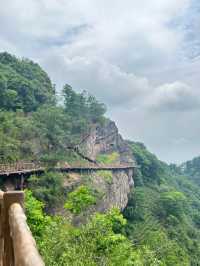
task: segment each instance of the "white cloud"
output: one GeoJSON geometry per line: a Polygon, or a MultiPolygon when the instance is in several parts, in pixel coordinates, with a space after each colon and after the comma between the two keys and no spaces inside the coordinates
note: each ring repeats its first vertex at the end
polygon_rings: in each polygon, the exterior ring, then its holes
{"type": "Polygon", "coordinates": [[[89,90],[92,94],[96,95],[99,100],[103,101],[110,106],[121,106],[126,108],[126,105],[137,105],[137,101],[142,101],[142,99],[149,90],[149,85],[147,79],[143,77],[139,77],[131,73],[123,72],[120,68],[115,65],[113,65],[102,59],[98,58],[88,59],[84,57],[73,57],[72,59],[66,58],[59,58],[54,55],[52,60],[51,56],[47,56],[47,61],[42,63],[49,67],[49,71],[54,78],[59,77],[65,83],[72,84],[75,89],[81,90],[85,89],[89,90]]]}
{"type": "Polygon", "coordinates": [[[165,84],[155,89],[155,91],[151,97],[149,104],[150,108],[151,108],[157,111],[165,111],[170,112],[179,111],[183,112],[184,111],[190,111],[194,109],[200,109],[200,95],[189,86],[182,82],[178,82],[178,81],[173,83],[165,84]]]}

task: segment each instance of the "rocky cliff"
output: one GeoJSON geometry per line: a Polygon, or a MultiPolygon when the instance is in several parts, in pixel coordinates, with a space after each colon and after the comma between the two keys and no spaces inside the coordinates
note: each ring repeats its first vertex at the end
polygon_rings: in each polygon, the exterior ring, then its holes
{"type": "Polygon", "coordinates": [[[126,142],[119,133],[116,125],[113,121],[109,120],[107,120],[103,126],[99,125],[95,125],[92,127],[90,132],[85,139],[84,143],[82,143],[82,151],[87,154],[87,156],[93,159],[96,159],[99,154],[108,154],[114,152],[118,152],[120,157],[119,156],[119,161],[122,162],[134,162],[131,150],[126,142]]]}
{"type": "MultiPolygon", "coordinates": [[[[96,204],[91,206],[80,215],[72,217],[76,223],[84,222],[85,218],[95,211],[104,212],[113,207],[117,207],[122,210],[125,208],[128,202],[128,196],[132,187],[134,186],[134,174],[132,169],[115,169],[113,170],[105,171],[101,170],[93,172],[83,173],[70,173],[65,180],[64,186],[67,191],[73,191],[82,184],[92,188],[95,192],[97,196],[96,204]]],[[[99,164],[112,164],[135,163],[133,157],[132,151],[130,150],[129,146],[119,133],[116,124],[112,121],[108,120],[102,125],[93,125],[90,131],[83,139],[84,139],[78,147],[79,152],[99,164]]],[[[69,213],[61,208],[52,212],[66,214],[69,218],[69,213]]]]}
{"type": "MultiPolygon", "coordinates": [[[[112,153],[116,155],[111,159],[109,163],[111,164],[120,163],[134,163],[133,155],[128,145],[119,133],[116,125],[113,121],[107,120],[103,126],[98,125],[94,125],[82,144],[80,148],[82,152],[92,159],[98,161],[101,156],[107,157],[112,157],[112,153]]],[[[112,175],[112,180],[106,180],[105,175],[102,170],[92,175],[94,176],[91,180],[93,187],[103,192],[103,196],[97,203],[95,207],[97,211],[105,211],[115,206],[123,210],[126,206],[128,201],[128,195],[132,186],[134,185],[133,176],[133,170],[116,170],[111,173],[112,175]]]]}

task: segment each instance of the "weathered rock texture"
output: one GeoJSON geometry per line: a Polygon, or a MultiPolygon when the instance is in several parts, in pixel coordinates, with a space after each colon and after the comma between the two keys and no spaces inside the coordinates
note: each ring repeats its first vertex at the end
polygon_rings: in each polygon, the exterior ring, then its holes
{"type": "Polygon", "coordinates": [[[92,128],[90,133],[83,144],[82,145],[82,150],[86,153],[89,158],[95,159],[98,154],[103,153],[111,153],[115,151],[119,153],[120,155],[120,161],[123,162],[133,162],[133,158],[132,153],[129,147],[126,142],[119,133],[116,125],[113,121],[107,120],[109,121],[106,121],[104,126],[97,125],[92,128]]]}
{"type": "MultiPolygon", "coordinates": [[[[92,128],[90,133],[82,145],[82,151],[87,154],[87,156],[95,160],[98,154],[108,154],[116,151],[120,155],[119,159],[122,164],[124,162],[129,163],[134,162],[132,153],[129,147],[126,142],[119,133],[116,125],[113,121],[107,120],[104,126],[97,125],[92,128]]],[[[116,206],[123,210],[126,206],[128,201],[128,195],[132,186],[134,185],[133,178],[133,171],[130,170],[129,172],[123,170],[113,171],[113,179],[111,184],[106,183],[101,176],[95,175],[94,181],[94,185],[100,188],[104,191],[105,195],[103,199],[98,203],[97,208],[98,211],[104,211],[111,208],[111,207],[116,206]]]]}
{"type": "Polygon", "coordinates": [[[113,174],[112,182],[108,183],[101,175],[95,174],[93,181],[93,187],[103,192],[104,196],[98,201],[95,207],[97,211],[103,212],[113,207],[117,207],[122,210],[124,209],[127,204],[128,200],[128,195],[130,191],[131,186],[133,186],[133,184],[132,171],[129,172],[122,170],[118,171],[114,171],[113,174]]]}
{"type": "MultiPolygon", "coordinates": [[[[132,186],[134,185],[133,178],[133,170],[125,170],[117,170],[111,171],[112,175],[112,180],[107,180],[103,175],[102,171],[88,173],[90,180],[85,181],[84,177],[79,174],[71,174],[69,179],[69,174],[64,185],[65,189],[69,191],[73,190],[81,184],[89,185],[99,192],[100,196],[97,200],[96,204],[77,217],[71,217],[75,223],[79,224],[85,221],[86,217],[90,217],[88,216],[95,211],[104,212],[108,210],[113,207],[117,207],[122,210],[125,208],[128,202],[128,195],[132,186]]],[[[79,147],[80,152],[94,161],[99,154],[110,154],[116,152],[119,154],[118,163],[128,162],[129,163],[134,162],[132,153],[129,148],[125,140],[124,140],[118,132],[118,130],[114,122],[107,120],[104,126],[97,125],[92,128],[90,133],[84,138],[84,140],[79,147]]],[[[70,218],[69,212],[62,208],[58,209],[58,208],[54,210],[54,213],[59,213],[66,216],[70,218]]]]}

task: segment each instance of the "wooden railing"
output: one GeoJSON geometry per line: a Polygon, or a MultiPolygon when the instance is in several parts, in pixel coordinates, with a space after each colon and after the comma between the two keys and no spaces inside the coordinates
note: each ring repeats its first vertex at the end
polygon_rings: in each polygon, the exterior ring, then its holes
{"type": "Polygon", "coordinates": [[[3,172],[14,172],[27,170],[36,169],[40,168],[42,166],[38,163],[26,162],[17,162],[15,163],[10,163],[4,164],[0,164],[0,173],[3,172]]]}
{"type": "Polygon", "coordinates": [[[24,213],[23,207],[24,201],[24,193],[20,191],[13,191],[4,193],[0,190],[0,266],[44,266],[44,262],[42,260],[36,247],[36,243],[28,226],[26,222],[26,217],[24,213]]]}
{"type": "MultiPolygon", "coordinates": [[[[68,164],[66,163],[58,164],[59,166],[54,167],[55,170],[82,169],[100,170],[101,169],[121,169],[132,168],[137,167],[132,163],[116,163],[118,162],[109,165],[100,163],[99,164],[87,163],[83,163],[79,162],[79,163],[68,164]]],[[[5,164],[0,164],[0,174],[20,173],[31,172],[33,172],[41,170],[41,171],[45,169],[45,166],[38,162],[39,163],[25,162],[19,162],[15,163],[5,164]]]]}

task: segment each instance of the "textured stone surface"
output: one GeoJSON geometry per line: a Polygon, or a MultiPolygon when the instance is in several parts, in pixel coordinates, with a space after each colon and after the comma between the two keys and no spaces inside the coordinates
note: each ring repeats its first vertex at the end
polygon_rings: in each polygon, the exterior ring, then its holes
{"type": "Polygon", "coordinates": [[[112,182],[110,183],[106,182],[103,177],[97,174],[95,174],[93,181],[93,186],[97,189],[104,192],[104,194],[103,198],[98,201],[96,207],[95,207],[97,211],[99,211],[103,212],[113,207],[117,207],[123,210],[126,206],[128,202],[128,195],[132,186],[134,185],[132,176],[132,172],[120,171],[115,171],[113,174],[112,182]]]}
{"type": "MultiPolygon", "coordinates": [[[[87,155],[93,159],[95,159],[98,154],[117,152],[119,153],[121,162],[134,162],[133,158],[132,153],[129,147],[126,142],[119,133],[116,124],[112,121],[108,120],[104,126],[96,126],[91,129],[91,133],[82,145],[82,149],[87,155]]],[[[115,171],[113,174],[113,181],[110,185],[104,181],[103,178],[97,175],[93,178],[94,182],[94,186],[101,189],[105,195],[103,199],[98,203],[96,209],[99,211],[104,211],[109,209],[115,206],[123,210],[126,206],[128,201],[128,195],[132,186],[134,185],[133,178],[133,171],[127,172],[122,170],[120,171],[115,171]]]]}
{"type": "Polygon", "coordinates": [[[107,120],[104,126],[97,125],[92,128],[90,133],[86,139],[82,146],[82,149],[90,158],[95,159],[98,154],[101,153],[110,153],[116,151],[120,154],[120,161],[123,162],[131,162],[133,161],[132,156],[132,154],[126,142],[119,133],[116,125],[113,121],[107,120]]]}
{"type": "MultiPolygon", "coordinates": [[[[96,205],[91,207],[86,211],[82,214],[77,217],[71,217],[68,212],[61,207],[51,210],[54,214],[58,213],[73,219],[74,223],[81,224],[79,223],[85,222],[86,218],[90,216],[90,214],[96,211],[104,212],[108,210],[113,207],[117,207],[122,210],[126,207],[128,200],[128,195],[132,186],[134,186],[133,175],[133,170],[116,170],[112,172],[112,179],[110,183],[98,172],[90,174],[90,180],[89,185],[93,187],[95,190],[99,191],[102,196],[98,200],[96,205]]],[[[96,159],[98,154],[108,154],[114,152],[119,153],[119,158],[121,162],[134,162],[132,154],[127,144],[123,139],[119,133],[117,128],[114,122],[108,120],[104,126],[93,126],[90,133],[85,139],[85,140],[81,145],[80,149],[82,153],[92,159],[96,159]]],[[[76,175],[76,178],[73,178],[72,183],[68,178],[64,184],[66,190],[72,190],[85,181],[82,179],[81,175],[76,175]],[[73,182],[73,188],[71,187],[73,182]]]]}

